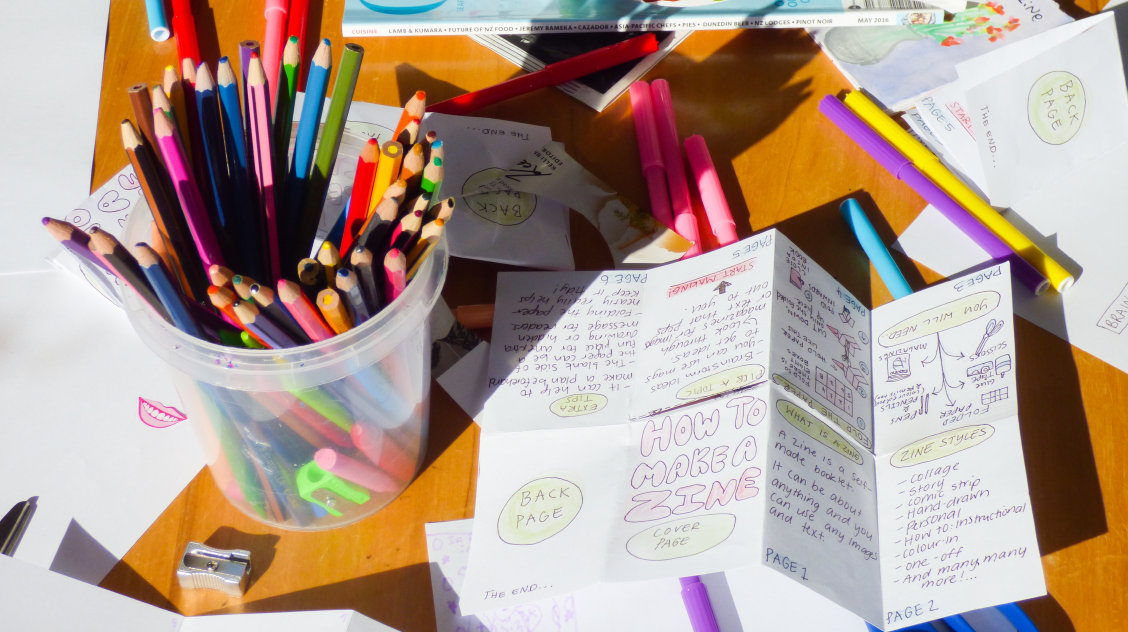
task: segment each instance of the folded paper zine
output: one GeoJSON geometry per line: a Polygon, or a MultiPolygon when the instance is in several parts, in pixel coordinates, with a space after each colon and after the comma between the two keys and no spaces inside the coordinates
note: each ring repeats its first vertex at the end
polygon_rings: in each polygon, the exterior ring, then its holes
{"type": "Polygon", "coordinates": [[[644,272],[510,273],[499,277],[489,371],[490,395],[484,411],[472,552],[459,607],[467,615],[565,594],[601,581],[639,581],[715,572],[759,563],[775,570],[887,630],[1045,593],[1025,474],[1017,413],[1009,271],[1004,263],[871,310],[774,229],[699,257],[644,272]]]}

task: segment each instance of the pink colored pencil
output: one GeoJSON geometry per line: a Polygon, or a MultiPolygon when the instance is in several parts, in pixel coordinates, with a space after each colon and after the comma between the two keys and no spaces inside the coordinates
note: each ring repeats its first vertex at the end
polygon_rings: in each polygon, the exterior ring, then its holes
{"type": "Polygon", "coordinates": [[[163,110],[154,107],[154,133],[195,243],[205,268],[215,265],[226,266],[221,252],[204,203],[181,142],[172,123],[163,110]]]}
{"type": "MultiPolygon", "coordinates": [[[[289,0],[265,0],[264,16],[266,23],[266,30],[262,45],[262,62],[265,75],[268,79],[268,96],[276,97],[280,63],[283,47],[286,39],[287,17],[289,0]]],[[[272,106],[270,110],[273,114],[273,100],[269,100],[272,106]]]]}
{"type": "Polygon", "coordinates": [[[361,423],[354,423],[350,432],[353,444],[372,462],[398,480],[409,481],[415,474],[415,459],[409,457],[394,441],[378,428],[361,423]]]}
{"type": "Polygon", "coordinates": [[[389,250],[384,260],[384,264],[386,283],[386,295],[389,302],[398,297],[404,290],[406,283],[406,256],[399,250],[394,248],[389,250]]]}
{"type": "Polygon", "coordinates": [[[351,482],[356,483],[374,492],[395,492],[400,487],[393,479],[383,472],[341,454],[330,448],[326,448],[317,451],[313,457],[319,467],[328,472],[351,482]]]}
{"type": "Polygon", "coordinates": [[[257,54],[252,52],[249,65],[248,78],[249,117],[250,121],[255,172],[264,212],[271,277],[275,280],[282,279],[277,227],[277,215],[274,186],[272,139],[270,114],[271,108],[263,66],[257,54]]]}

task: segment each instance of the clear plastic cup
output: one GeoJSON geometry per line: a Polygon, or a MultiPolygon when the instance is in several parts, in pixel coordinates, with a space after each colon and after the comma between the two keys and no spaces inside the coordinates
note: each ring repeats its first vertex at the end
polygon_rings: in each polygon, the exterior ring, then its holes
{"type": "MultiPolygon", "coordinates": [[[[139,337],[168,365],[189,419],[203,443],[210,471],[225,496],[246,515],[282,529],[319,530],[342,526],[369,516],[387,505],[409,485],[424,457],[427,439],[430,377],[430,313],[444,283],[449,258],[445,236],[401,295],[364,324],[329,340],[292,349],[254,350],[225,347],[189,336],[166,323],[129,291],[123,292],[123,305],[139,337]]],[[[123,244],[149,240],[151,214],[143,199],[128,219],[123,244]]],[[[333,182],[349,188],[354,166],[348,166],[347,184],[338,179],[342,170],[340,158],[333,182]]]]}

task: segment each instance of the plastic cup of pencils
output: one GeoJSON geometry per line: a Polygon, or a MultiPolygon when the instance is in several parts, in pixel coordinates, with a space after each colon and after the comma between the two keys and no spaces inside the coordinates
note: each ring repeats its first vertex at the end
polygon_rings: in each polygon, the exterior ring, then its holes
{"type": "MultiPolygon", "coordinates": [[[[322,342],[290,349],[256,350],[225,347],[194,338],[172,327],[130,292],[124,292],[124,305],[130,320],[143,341],[170,366],[173,379],[189,419],[201,440],[214,481],[227,498],[246,515],[276,527],[294,530],[322,530],[350,524],[383,509],[410,484],[426,452],[430,393],[430,312],[441,291],[447,272],[448,253],[445,236],[398,298],[362,325],[322,342]]],[[[147,242],[151,215],[143,200],[128,220],[125,243],[147,242]]],[[[352,183],[334,179],[347,189],[352,183]]]]}

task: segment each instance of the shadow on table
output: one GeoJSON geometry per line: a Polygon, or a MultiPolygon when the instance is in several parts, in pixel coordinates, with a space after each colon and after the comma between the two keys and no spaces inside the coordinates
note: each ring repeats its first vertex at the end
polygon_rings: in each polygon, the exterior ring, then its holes
{"type": "Polygon", "coordinates": [[[252,562],[251,585],[269,569],[276,555],[276,546],[281,537],[273,534],[249,534],[228,526],[222,526],[210,535],[204,542],[207,546],[228,550],[239,549],[249,551],[252,562]]]}
{"type": "Polygon", "coordinates": [[[380,573],[232,606],[208,613],[209,615],[246,613],[352,609],[402,632],[433,632],[435,625],[429,565],[424,562],[380,573]]]}

